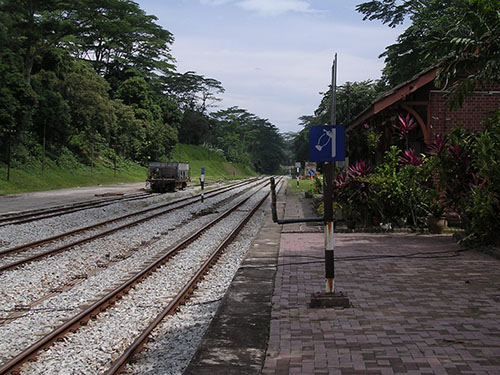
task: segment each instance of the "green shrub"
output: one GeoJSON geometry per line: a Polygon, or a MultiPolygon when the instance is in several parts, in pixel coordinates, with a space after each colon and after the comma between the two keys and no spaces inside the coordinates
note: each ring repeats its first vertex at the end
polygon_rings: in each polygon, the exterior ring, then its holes
{"type": "Polygon", "coordinates": [[[500,111],[497,111],[487,123],[484,131],[476,134],[467,132],[459,127],[454,129],[446,138],[439,136],[433,147],[436,176],[440,186],[445,196],[445,202],[448,207],[458,213],[462,220],[467,237],[485,244],[500,243],[497,234],[500,229],[500,111]]]}

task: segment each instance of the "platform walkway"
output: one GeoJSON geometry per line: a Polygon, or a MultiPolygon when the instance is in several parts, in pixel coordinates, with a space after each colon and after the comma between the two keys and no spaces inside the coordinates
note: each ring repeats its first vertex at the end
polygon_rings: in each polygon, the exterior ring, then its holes
{"type": "MultiPolygon", "coordinates": [[[[402,234],[336,234],[336,289],[348,293],[352,306],[348,308],[313,309],[308,306],[311,294],[324,289],[323,235],[315,225],[295,224],[281,228],[268,219],[246,262],[242,266],[200,348],[185,374],[318,374],[353,375],[433,374],[444,375],[500,375],[500,260],[475,251],[463,251],[447,236],[433,236],[402,234]],[[239,294],[238,288],[245,284],[246,292],[239,294]],[[249,279],[244,274],[251,271],[249,279]]],[[[305,201],[293,195],[286,195],[285,217],[314,216],[305,201]]]]}

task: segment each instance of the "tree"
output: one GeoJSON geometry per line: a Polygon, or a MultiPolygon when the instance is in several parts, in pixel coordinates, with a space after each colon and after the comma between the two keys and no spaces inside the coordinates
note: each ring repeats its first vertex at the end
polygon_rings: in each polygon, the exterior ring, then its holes
{"type": "Polygon", "coordinates": [[[267,174],[277,173],[281,164],[285,157],[285,153],[284,148],[285,146],[283,138],[276,127],[267,120],[263,119],[257,119],[256,124],[255,142],[252,146],[251,151],[253,158],[256,171],[267,174]]]}
{"type": "Polygon", "coordinates": [[[75,71],[69,73],[65,81],[64,92],[64,96],[68,103],[71,109],[71,113],[73,129],[71,144],[90,158],[91,169],[93,169],[94,151],[96,145],[110,143],[111,129],[116,119],[111,100],[108,95],[109,85],[103,78],[96,74],[94,70],[85,63],[81,63],[76,66],[75,71]]]}
{"type": "Polygon", "coordinates": [[[303,129],[297,133],[293,139],[293,143],[294,161],[302,161],[309,160],[309,130],[310,126],[321,125],[320,121],[317,117],[313,116],[302,116],[298,119],[300,120],[300,125],[303,126],[303,129]]]}
{"type": "Polygon", "coordinates": [[[177,142],[177,131],[169,124],[163,122],[164,117],[162,111],[161,106],[155,102],[155,94],[146,81],[140,77],[134,77],[125,81],[117,91],[115,97],[123,101],[123,103],[132,107],[134,112],[135,118],[143,127],[145,137],[140,155],[140,159],[144,162],[150,160],[158,160],[169,155],[177,142]]]}
{"type": "Polygon", "coordinates": [[[213,131],[215,138],[214,142],[217,147],[223,150],[226,157],[229,161],[249,164],[253,162],[255,169],[260,172],[267,173],[273,173],[277,171],[285,155],[283,138],[279,133],[277,128],[268,121],[248,112],[247,110],[236,107],[232,107],[214,113],[210,115],[215,121],[213,131]]]}
{"type": "Polygon", "coordinates": [[[37,95],[38,99],[33,118],[33,131],[35,132],[38,143],[42,144],[43,153],[42,156],[42,172],[45,168],[46,151],[52,145],[52,150],[57,148],[53,146],[67,144],[68,140],[72,133],[71,122],[70,108],[67,102],[62,96],[61,89],[64,83],[57,78],[54,72],[43,70],[32,76],[32,85],[37,95]]]}
{"type": "Polygon", "coordinates": [[[179,131],[179,142],[187,144],[199,145],[208,142],[212,141],[211,130],[211,120],[208,116],[201,112],[189,109],[186,109],[183,115],[179,131]]]}
{"type": "Polygon", "coordinates": [[[160,72],[170,72],[174,69],[173,58],[170,53],[170,47],[174,39],[172,34],[155,23],[156,17],[145,13],[135,2],[128,0],[94,0],[86,2],[88,7],[81,7],[78,11],[78,17],[85,23],[73,41],[69,45],[75,56],[91,63],[95,70],[110,81],[113,87],[134,75],[138,74],[146,78],[155,76],[160,72]]]}
{"type": "Polygon", "coordinates": [[[500,82],[500,5],[499,1],[481,0],[471,0],[465,3],[465,7],[446,36],[437,41],[434,49],[447,49],[451,51],[441,62],[441,67],[438,73],[437,81],[444,89],[449,89],[452,102],[456,105],[461,105],[469,94],[477,88],[500,82]]]}
{"type": "Polygon", "coordinates": [[[383,72],[383,78],[392,86],[407,80],[420,71],[439,62],[441,66],[437,82],[444,87],[448,81],[452,83],[451,96],[458,105],[462,103],[466,95],[478,86],[499,81],[500,11],[500,3],[496,0],[411,0],[400,1],[392,0],[374,0],[357,5],[357,10],[364,14],[364,19],[379,20],[394,27],[409,18],[411,24],[398,38],[398,42],[387,47],[384,53],[386,65],[383,72]]]}
{"type": "MultiPolygon", "coordinates": [[[[7,180],[10,180],[10,171],[13,151],[22,138],[23,133],[27,131],[27,127],[23,126],[22,119],[31,115],[32,109],[36,102],[36,97],[31,87],[24,79],[22,69],[22,58],[12,50],[9,41],[6,28],[0,22],[0,131],[0,147],[4,154],[2,159],[7,163],[7,180]]],[[[0,16],[0,21],[4,18],[0,16]]]]}
{"type": "Polygon", "coordinates": [[[44,144],[48,141],[54,146],[67,143],[72,131],[70,108],[67,101],[63,96],[65,81],[68,75],[76,69],[74,60],[65,50],[53,48],[48,50],[35,61],[32,72],[31,85],[37,96],[37,103],[33,117],[32,130],[36,134],[36,138],[39,143],[44,144]]]}
{"type": "Polygon", "coordinates": [[[146,137],[146,129],[142,126],[142,122],[135,118],[134,109],[130,106],[126,105],[119,99],[114,99],[112,102],[114,109],[116,120],[111,129],[110,146],[114,149],[115,156],[120,153],[124,158],[128,158],[132,160],[139,160],[143,152],[144,144],[146,137]]]}
{"type": "Polygon", "coordinates": [[[164,92],[173,97],[175,97],[181,109],[196,111],[203,113],[216,102],[221,100],[215,96],[225,91],[220,82],[212,78],[207,78],[202,75],[197,75],[195,72],[189,71],[182,74],[176,73],[167,75],[161,78],[164,92]]]}
{"type": "Polygon", "coordinates": [[[112,71],[122,72],[132,68],[144,74],[155,74],[155,70],[168,71],[173,69],[169,46],[173,41],[172,34],[155,23],[156,17],[147,15],[135,2],[128,0],[81,0],[69,2],[60,0],[3,0],[0,4],[0,12],[7,15],[8,27],[13,41],[17,41],[17,49],[24,59],[24,76],[26,81],[30,82],[31,72],[36,57],[48,49],[56,47],[64,47],[72,51],[76,57],[92,62],[95,70],[104,75],[112,75],[112,71]]]}
{"type": "Polygon", "coordinates": [[[182,74],[176,73],[167,75],[161,78],[162,90],[168,97],[173,99],[178,103],[179,109],[183,111],[183,117],[180,122],[179,133],[179,140],[184,143],[199,145],[205,142],[212,142],[214,139],[209,139],[212,123],[206,112],[208,108],[213,107],[215,103],[221,100],[216,95],[224,92],[221,82],[214,79],[198,75],[191,71],[182,74]]]}
{"type": "Polygon", "coordinates": [[[369,19],[370,20],[380,20],[385,24],[389,24],[390,27],[394,27],[400,24],[402,24],[407,16],[415,16],[425,5],[422,1],[416,0],[406,0],[402,1],[392,0],[373,0],[357,5],[356,10],[365,15],[363,20],[369,19]]]}
{"type": "Polygon", "coordinates": [[[399,36],[396,43],[387,47],[380,57],[385,57],[385,66],[383,72],[383,78],[390,86],[394,86],[407,80],[424,69],[437,63],[438,59],[444,56],[447,51],[431,48],[436,39],[442,39],[455,24],[457,16],[463,7],[466,0],[430,0],[426,1],[416,0],[407,0],[403,1],[387,0],[380,1],[376,0],[358,4],[357,11],[364,14],[364,20],[378,20],[392,27],[402,24],[408,18],[412,24],[399,36]]]}
{"type": "Polygon", "coordinates": [[[0,13],[6,15],[3,19],[7,22],[10,38],[15,47],[16,52],[23,56],[23,74],[26,82],[30,82],[32,69],[36,58],[48,49],[59,46],[65,38],[75,34],[76,29],[79,24],[77,17],[76,7],[83,5],[83,1],[69,2],[58,0],[47,0],[43,1],[31,0],[4,0],[0,2],[0,13]]]}
{"type": "Polygon", "coordinates": [[[250,164],[251,160],[251,157],[248,151],[248,136],[246,133],[250,126],[250,122],[256,117],[244,109],[241,109],[237,107],[231,107],[227,109],[218,111],[210,115],[216,120],[216,127],[214,131],[216,139],[216,143],[219,148],[223,150],[226,157],[229,161],[250,164]]]}
{"type": "Polygon", "coordinates": [[[162,112],[163,123],[169,124],[171,126],[179,132],[181,127],[181,123],[183,120],[183,114],[174,98],[161,94],[157,94],[156,97],[157,102],[158,102],[162,112]]]}

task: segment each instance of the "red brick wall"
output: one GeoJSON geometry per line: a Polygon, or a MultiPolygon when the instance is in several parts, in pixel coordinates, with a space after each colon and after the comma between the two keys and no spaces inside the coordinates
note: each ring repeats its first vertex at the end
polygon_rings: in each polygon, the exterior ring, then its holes
{"type": "Polygon", "coordinates": [[[454,110],[450,110],[449,106],[445,101],[444,93],[437,91],[430,91],[430,108],[431,142],[437,134],[446,134],[453,128],[458,125],[462,125],[466,129],[474,131],[482,130],[484,127],[481,123],[488,117],[491,111],[500,108],[500,89],[495,89],[491,94],[485,91],[476,92],[464,103],[462,107],[454,110]]]}

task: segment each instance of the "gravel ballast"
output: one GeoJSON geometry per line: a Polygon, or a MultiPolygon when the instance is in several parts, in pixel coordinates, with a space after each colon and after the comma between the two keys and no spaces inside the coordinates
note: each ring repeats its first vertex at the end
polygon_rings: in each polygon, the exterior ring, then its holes
{"type": "MultiPolygon", "coordinates": [[[[70,290],[59,293],[39,303],[24,316],[0,325],[0,337],[9,337],[0,343],[0,364],[10,358],[32,342],[32,334],[41,336],[80,310],[82,305],[89,304],[106,290],[123,281],[126,275],[137,270],[151,258],[183,236],[216,217],[214,212],[193,219],[192,214],[209,209],[215,202],[208,201],[196,204],[190,212],[171,213],[155,220],[148,225],[133,227],[127,234],[84,245],[78,251],[46,259],[17,270],[0,275],[1,285],[8,285],[6,277],[23,280],[16,285],[23,296],[27,290],[34,289],[23,298],[11,296],[7,292],[15,295],[15,291],[2,291],[0,298],[6,298],[9,308],[4,308],[3,314],[22,304],[27,304],[39,297],[40,279],[24,280],[27,275],[39,275],[46,268],[50,268],[50,275],[44,275],[57,286],[58,272],[67,276],[67,266],[71,264],[75,269],[71,277],[79,282],[70,290]],[[75,254],[81,256],[88,251],[87,259],[94,259],[93,270],[82,276],[82,264],[92,268],[88,260],[78,262],[75,254]],[[102,256],[116,260],[100,271],[96,251],[102,256]],[[124,259],[119,258],[123,248],[132,253],[124,259]],[[95,250],[105,248],[106,254],[95,250]],[[150,240],[149,246],[142,246],[150,240]],[[54,263],[60,266],[54,270],[54,263]],[[130,251],[130,247],[140,249],[130,251]]],[[[179,285],[200,261],[210,245],[199,245],[206,242],[212,243],[221,237],[232,224],[227,222],[237,220],[234,213],[197,242],[196,249],[175,257],[122,300],[79,331],[42,354],[39,361],[32,363],[25,373],[57,373],[68,366],[72,369],[67,373],[100,373],[113,357],[129,344],[128,339],[138,332],[140,326],[157,312],[158,306],[176,293],[174,285],[179,285]],[[85,360],[75,357],[76,352],[86,353],[88,343],[95,341],[97,349],[93,349],[85,360]],[[113,330],[119,330],[121,337],[108,344],[106,340],[113,330]],[[184,277],[174,275],[173,270],[183,270],[184,277]],[[96,332],[93,328],[95,324],[102,324],[96,332]],[[68,348],[68,353],[58,347],[68,348]],[[147,296],[148,300],[144,301],[142,296],[147,296]]],[[[207,301],[193,299],[193,305],[213,310],[205,314],[202,310],[198,323],[194,323],[194,331],[204,332],[203,316],[212,316],[218,301],[225,292],[211,294],[207,301]]],[[[223,276],[217,276],[215,286],[200,286],[200,290],[214,290],[220,286],[225,291],[224,285],[229,283],[234,273],[223,276]]],[[[230,194],[226,193],[217,197],[218,203],[228,199],[230,194]]],[[[151,368],[158,367],[149,361],[146,367],[151,368]]],[[[235,265],[226,268],[236,267],[240,260],[231,260],[235,265]]],[[[180,360],[177,367],[184,366],[180,360]]],[[[239,250],[242,255],[247,250],[239,250]]],[[[240,217],[244,212],[237,212],[240,217]]],[[[226,254],[232,253],[228,248],[226,254]]]]}

